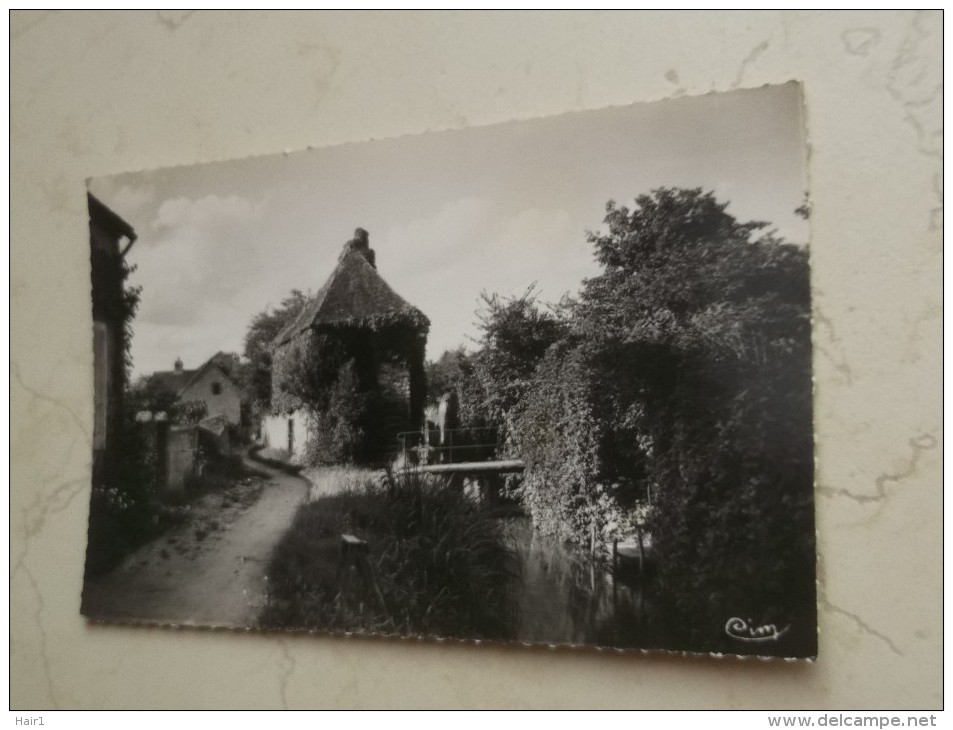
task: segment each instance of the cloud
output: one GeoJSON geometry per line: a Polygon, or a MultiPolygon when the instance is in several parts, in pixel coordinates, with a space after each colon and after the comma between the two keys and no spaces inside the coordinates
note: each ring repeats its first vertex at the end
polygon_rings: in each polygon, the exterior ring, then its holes
{"type": "Polygon", "coordinates": [[[245,198],[234,195],[226,197],[209,195],[196,201],[182,197],[169,200],[162,203],[152,224],[153,230],[175,230],[185,228],[210,228],[224,224],[253,219],[260,217],[264,203],[251,201],[245,198]]]}
{"type": "Polygon", "coordinates": [[[239,307],[253,292],[257,279],[269,264],[268,234],[262,219],[264,203],[236,196],[222,197],[212,195],[196,200],[178,198],[162,202],[148,234],[133,250],[138,282],[143,286],[142,301],[137,320],[159,325],[187,326],[202,323],[214,324],[213,314],[239,307]]]}
{"type": "Polygon", "coordinates": [[[403,259],[404,264],[411,263],[414,270],[421,266],[431,269],[440,268],[458,259],[462,251],[472,251],[471,243],[476,243],[485,238],[492,224],[492,209],[487,201],[476,197],[463,197],[447,203],[431,217],[416,219],[406,224],[393,225],[382,237],[382,253],[388,259],[391,252],[413,252],[413,260],[403,259]]]}
{"type": "Polygon", "coordinates": [[[142,186],[133,186],[124,184],[112,194],[110,204],[116,211],[122,211],[126,214],[132,214],[154,201],[156,194],[155,187],[150,185],[142,186]]]}
{"type": "MultiPolygon", "coordinates": [[[[200,199],[177,198],[161,203],[141,245],[132,249],[138,269],[134,283],[143,283],[142,303],[136,322],[152,333],[149,344],[138,340],[137,369],[164,367],[178,354],[190,363],[204,359],[218,350],[240,350],[248,321],[274,297],[274,281],[290,270],[299,273],[311,265],[307,249],[295,250],[275,239],[288,237],[276,228],[265,203],[241,197],[208,196],[200,199]]],[[[566,291],[575,292],[584,277],[593,274],[590,247],[565,210],[557,207],[508,210],[483,198],[468,196],[450,201],[431,214],[388,228],[371,237],[381,275],[400,295],[423,311],[432,321],[427,355],[435,358],[445,349],[467,344],[480,333],[475,324],[481,291],[519,296],[535,281],[542,300],[557,301],[566,291]]]]}
{"type": "Polygon", "coordinates": [[[566,293],[576,293],[583,277],[594,274],[589,247],[583,231],[574,230],[569,214],[565,210],[532,208],[524,210],[506,222],[493,242],[495,260],[507,262],[504,267],[497,267],[488,280],[488,285],[495,286],[495,290],[519,293],[534,281],[544,299],[557,301],[566,293]]]}
{"type": "Polygon", "coordinates": [[[148,181],[148,174],[132,182],[121,182],[128,175],[90,179],[88,185],[90,192],[133,227],[140,235],[148,228],[147,222],[151,220],[154,213],[157,194],[155,184],[148,181]]]}
{"type": "Polygon", "coordinates": [[[562,209],[529,208],[506,215],[484,199],[465,197],[448,203],[432,216],[391,228],[378,238],[378,264],[384,278],[403,296],[423,311],[432,320],[428,349],[430,357],[436,357],[445,349],[464,344],[477,335],[475,311],[479,305],[481,291],[505,295],[521,295],[534,281],[543,299],[556,302],[564,293],[577,291],[583,278],[594,273],[589,246],[582,231],[574,230],[570,215],[562,209]],[[405,252],[398,257],[391,252],[405,252]]]}

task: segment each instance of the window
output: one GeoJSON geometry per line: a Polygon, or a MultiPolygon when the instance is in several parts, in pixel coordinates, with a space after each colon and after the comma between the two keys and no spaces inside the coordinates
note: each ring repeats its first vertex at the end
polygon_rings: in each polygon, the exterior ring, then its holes
{"type": "Polygon", "coordinates": [[[211,385],[211,391],[213,395],[219,395],[222,391],[222,387],[221,383],[217,382],[213,382],[211,385]]]}

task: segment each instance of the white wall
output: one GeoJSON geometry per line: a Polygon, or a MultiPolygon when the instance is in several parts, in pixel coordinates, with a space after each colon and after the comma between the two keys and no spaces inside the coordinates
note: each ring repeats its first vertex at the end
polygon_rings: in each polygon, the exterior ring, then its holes
{"type": "Polygon", "coordinates": [[[293,431],[292,449],[289,455],[291,462],[300,463],[304,456],[305,445],[308,434],[309,414],[303,410],[298,410],[289,414],[275,415],[269,415],[264,420],[262,426],[264,445],[270,448],[284,451],[288,451],[289,430],[293,431]]]}
{"type": "Polygon", "coordinates": [[[230,424],[239,425],[241,421],[241,391],[215,367],[209,367],[179,396],[179,401],[202,400],[207,404],[208,416],[223,415],[230,424]],[[212,386],[216,383],[222,387],[219,394],[213,393],[212,386]]]}

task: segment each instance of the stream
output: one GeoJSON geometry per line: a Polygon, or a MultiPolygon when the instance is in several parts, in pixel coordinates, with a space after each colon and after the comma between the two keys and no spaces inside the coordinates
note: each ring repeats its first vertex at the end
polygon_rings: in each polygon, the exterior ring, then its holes
{"type": "Polygon", "coordinates": [[[591,561],[587,550],[540,534],[534,530],[530,518],[521,516],[503,519],[504,531],[507,541],[518,552],[521,574],[518,596],[520,619],[516,635],[516,641],[552,644],[592,645],[621,648],[648,647],[655,645],[650,618],[651,602],[646,590],[639,585],[629,585],[613,577],[610,565],[604,562],[591,561]]]}

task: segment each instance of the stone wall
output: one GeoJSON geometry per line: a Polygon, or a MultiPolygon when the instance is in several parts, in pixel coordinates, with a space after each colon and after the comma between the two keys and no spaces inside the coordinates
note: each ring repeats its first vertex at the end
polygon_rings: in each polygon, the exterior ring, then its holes
{"type": "Polygon", "coordinates": [[[204,419],[198,423],[198,443],[202,450],[205,458],[216,456],[227,456],[232,453],[232,447],[227,420],[224,415],[216,415],[204,419]]]}
{"type": "Polygon", "coordinates": [[[167,435],[165,452],[165,489],[170,492],[179,492],[184,491],[187,478],[193,474],[198,443],[198,427],[191,426],[169,426],[167,435]]]}

